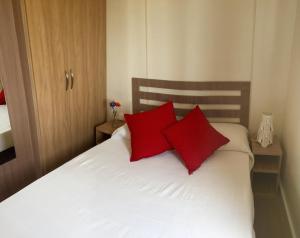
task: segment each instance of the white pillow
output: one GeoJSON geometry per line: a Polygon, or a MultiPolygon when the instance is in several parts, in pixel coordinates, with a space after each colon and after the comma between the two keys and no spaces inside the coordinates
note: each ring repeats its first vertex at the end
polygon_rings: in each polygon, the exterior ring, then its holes
{"type": "MultiPolygon", "coordinates": [[[[243,126],[238,124],[230,123],[211,123],[212,126],[219,132],[230,140],[231,141],[227,144],[219,148],[218,150],[225,151],[236,151],[241,152],[248,153],[251,159],[250,169],[251,167],[252,169],[254,162],[253,155],[250,148],[248,138],[248,130],[243,126]]],[[[123,139],[130,140],[130,132],[128,127],[127,124],[124,125],[113,132],[112,137],[118,137],[123,139]]]]}
{"type": "MultiPolygon", "coordinates": [[[[248,152],[248,150],[250,150],[248,139],[248,130],[243,126],[238,124],[230,123],[211,123],[212,126],[219,132],[230,140],[231,141],[227,144],[219,148],[219,150],[227,150],[240,151],[244,151],[248,152]]],[[[126,123],[125,125],[119,128],[113,132],[112,137],[116,136],[130,140],[130,132],[128,127],[126,123]]]]}
{"type": "Polygon", "coordinates": [[[121,138],[130,140],[131,139],[130,134],[129,128],[128,127],[126,123],[125,125],[124,125],[121,127],[120,127],[113,132],[112,137],[121,137],[121,138]]]}
{"type": "Polygon", "coordinates": [[[238,124],[230,123],[211,123],[212,126],[219,132],[230,140],[231,141],[227,144],[219,148],[219,150],[234,151],[251,152],[248,139],[248,130],[243,126],[238,124]]]}

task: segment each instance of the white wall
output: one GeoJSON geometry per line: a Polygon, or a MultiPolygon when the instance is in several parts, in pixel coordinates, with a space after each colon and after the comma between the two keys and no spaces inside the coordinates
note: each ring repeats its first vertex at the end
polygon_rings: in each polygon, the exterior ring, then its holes
{"type": "Polygon", "coordinates": [[[298,6],[294,40],[290,78],[288,90],[288,95],[286,103],[285,119],[284,121],[283,140],[286,153],[284,163],[284,167],[282,179],[291,215],[294,222],[294,227],[297,234],[296,237],[300,237],[300,103],[299,105],[300,99],[300,0],[298,6]]]}
{"type": "Polygon", "coordinates": [[[226,0],[227,1],[211,0],[202,1],[196,0],[190,0],[186,1],[178,0],[148,0],[148,66],[150,78],[161,78],[167,80],[178,80],[197,81],[201,80],[214,81],[223,81],[238,80],[249,81],[250,79],[252,53],[254,16],[254,1],[226,0]]]}
{"type": "Polygon", "coordinates": [[[283,118],[284,114],[286,94],[292,44],[293,39],[297,0],[256,0],[256,14],[255,39],[253,61],[252,93],[251,110],[251,129],[255,131],[259,125],[261,113],[265,111],[274,113],[274,118],[276,133],[281,136],[283,118]]]}
{"type": "MultiPolygon", "coordinates": [[[[111,0],[107,2],[107,96],[109,100],[119,100],[122,104],[124,112],[131,112],[131,79],[133,76],[138,77],[146,77],[146,42],[145,19],[145,2],[140,0],[111,0]]],[[[111,116],[111,111],[107,114],[111,116]]]]}
{"type": "Polygon", "coordinates": [[[202,81],[233,80],[252,81],[251,117],[250,122],[251,131],[256,131],[260,120],[261,113],[265,111],[273,112],[275,116],[275,124],[277,132],[281,135],[282,115],[286,93],[286,83],[294,27],[296,0],[184,0],[110,0],[107,4],[108,24],[107,28],[108,46],[108,72],[107,89],[108,99],[118,99],[123,103],[125,112],[131,112],[131,77],[144,77],[171,80],[202,81]]]}

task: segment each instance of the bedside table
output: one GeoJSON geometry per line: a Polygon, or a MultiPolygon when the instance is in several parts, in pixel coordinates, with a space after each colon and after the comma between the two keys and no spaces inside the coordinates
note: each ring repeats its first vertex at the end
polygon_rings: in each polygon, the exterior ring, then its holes
{"type": "Polygon", "coordinates": [[[125,124],[125,122],[121,120],[116,120],[113,126],[113,121],[109,121],[104,123],[100,125],[95,128],[95,143],[98,144],[99,144],[106,140],[110,138],[114,131],[125,124]]]}
{"type": "Polygon", "coordinates": [[[282,160],[283,152],[278,138],[274,136],[273,144],[266,148],[261,147],[261,146],[256,140],[252,139],[251,142],[252,151],[254,155],[255,159],[255,163],[252,171],[253,171],[254,174],[263,174],[266,176],[272,176],[272,175],[276,177],[276,190],[278,190],[280,179],[280,175],[282,160]]]}

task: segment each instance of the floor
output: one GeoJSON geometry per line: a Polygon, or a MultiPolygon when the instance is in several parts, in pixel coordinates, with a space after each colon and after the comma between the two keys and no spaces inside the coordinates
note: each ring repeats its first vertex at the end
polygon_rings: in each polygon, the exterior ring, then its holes
{"type": "Polygon", "coordinates": [[[253,187],[255,207],[255,219],[254,226],[256,234],[256,238],[292,238],[287,216],[284,206],[280,191],[276,189],[275,184],[276,178],[267,178],[265,177],[270,175],[263,176],[263,175],[254,176],[253,183],[253,187]]]}

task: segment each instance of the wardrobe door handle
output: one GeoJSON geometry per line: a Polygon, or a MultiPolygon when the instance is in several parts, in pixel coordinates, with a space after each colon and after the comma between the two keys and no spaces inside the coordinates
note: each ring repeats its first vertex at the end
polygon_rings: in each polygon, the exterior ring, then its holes
{"type": "Polygon", "coordinates": [[[69,86],[69,74],[65,69],[65,78],[66,88],[66,92],[68,90],[69,86]]]}
{"type": "Polygon", "coordinates": [[[74,74],[72,70],[73,69],[70,69],[71,81],[71,89],[73,89],[74,81],[74,74]]]}

